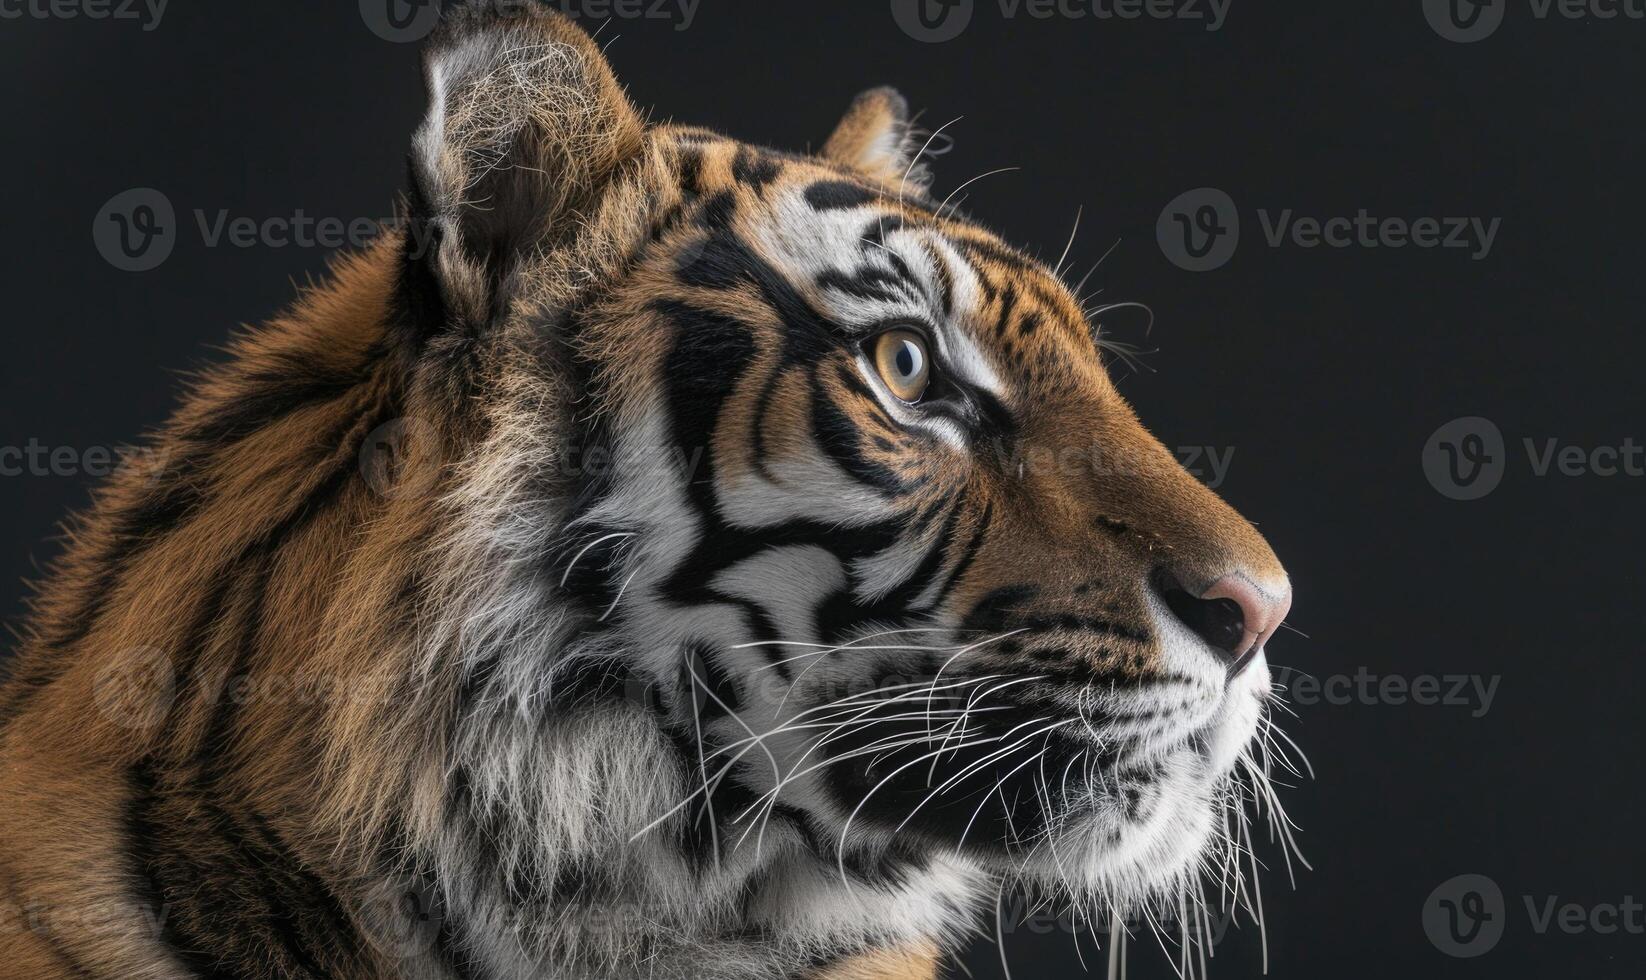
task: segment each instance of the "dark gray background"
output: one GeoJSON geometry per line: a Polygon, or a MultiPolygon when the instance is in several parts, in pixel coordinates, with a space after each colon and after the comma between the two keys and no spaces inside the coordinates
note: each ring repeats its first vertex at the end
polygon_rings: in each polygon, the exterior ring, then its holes
{"type": "MultiPolygon", "coordinates": [[[[1114,320],[1117,335],[1157,350],[1121,387],[1167,444],[1235,450],[1222,492],[1265,530],[1296,582],[1295,627],[1272,643],[1271,660],[1314,677],[1470,675],[1498,683],[1489,709],[1372,697],[1338,705],[1300,694],[1289,730],[1315,761],[1319,778],[1284,793],[1314,867],[1291,888],[1279,870],[1264,876],[1271,975],[1283,978],[1425,976],[1639,976],[1646,936],[1535,930],[1525,900],[1598,906],[1646,896],[1641,780],[1643,478],[1536,475],[1521,440],[1591,447],[1646,441],[1642,372],[1646,20],[1536,19],[1530,0],[1515,0],[1494,36],[1465,46],[1432,30],[1418,1],[1318,4],[1234,0],[1225,24],[1003,16],[999,0],[979,0],[967,30],[946,43],[921,43],[900,30],[885,0],[826,4],[704,0],[687,31],[675,20],[615,19],[599,35],[634,98],[657,113],[783,148],[815,147],[859,88],[895,83],[934,125],[952,119],[956,149],[937,162],[939,196],[984,170],[1018,166],[967,187],[967,209],[1009,237],[1055,259],[1083,206],[1074,264],[1082,271],[1115,245],[1094,280],[1104,299],[1147,301],[1157,318],[1146,338],[1140,316],[1114,320]],[[1502,218],[1492,250],[1269,247],[1256,213],[1502,218]],[[1155,240],[1161,210],[1183,191],[1210,186],[1226,192],[1241,211],[1241,245],[1223,268],[1195,274],[1172,265],[1155,240]],[[1441,426],[1464,415],[1489,418],[1503,434],[1502,485],[1477,501],[1449,499],[1426,478],[1424,445],[1441,426]],[[1503,894],[1501,943],[1474,960],[1443,956],[1424,929],[1425,904],[1439,885],[1464,872],[1488,876],[1503,894]]],[[[192,215],[384,217],[403,181],[405,147],[422,108],[415,47],[375,37],[353,2],[170,2],[161,21],[0,19],[0,90],[9,93],[1,169],[7,355],[0,362],[0,445],[88,448],[127,442],[168,414],[179,371],[203,363],[235,323],[266,319],[292,296],[292,281],[323,273],[327,248],[206,247],[192,215]],[[175,253],[148,273],[116,271],[93,247],[92,219],[112,195],[142,185],[163,190],[181,219],[175,253]]],[[[62,514],[87,500],[87,475],[0,475],[0,613],[12,623],[62,514]]],[[[1018,978],[1082,976],[1067,932],[1009,926],[1005,950],[1018,978]]],[[[1256,976],[1259,946],[1248,923],[1217,948],[1214,976],[1256,976]]],[[[1132,976],[1171,975],[1146,934],[1133,943],[1132,976]]],[[[976,977],[1001,975],[994,944],[980,940],[970,966],[976,977]]]]}

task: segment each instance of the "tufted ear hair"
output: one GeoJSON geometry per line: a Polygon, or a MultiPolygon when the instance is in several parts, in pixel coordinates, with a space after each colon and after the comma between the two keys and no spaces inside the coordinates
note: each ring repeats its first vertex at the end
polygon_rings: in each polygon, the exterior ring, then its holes
{"type": "Polygon", "coordinates": [[[924,195],[930,183],[930,175],[926,167],[915,160],[922,149],[910,119],[906,99],[892,87],[880,87],[863,92],[854,100],[823,147],[821,155],[827,159],[908,191],[913,196],[924,195]]]}
{"type": "Polygon", "coordinates": [[[414,136],[410,163],[412,187],[409,209],[417,247],[408,259],[435,293],[445,320],[460,319],[477,326],[497,317],[506,306],[527,257],[553,249],[576,231],[578,216],[591,210],[616,169],[640,149],[645,128],[592,39],[568,19],[540,4],[506,0],[472,0],[447,12],[425,47],[423,61],[429,104],[427,115],[414,136]]]}

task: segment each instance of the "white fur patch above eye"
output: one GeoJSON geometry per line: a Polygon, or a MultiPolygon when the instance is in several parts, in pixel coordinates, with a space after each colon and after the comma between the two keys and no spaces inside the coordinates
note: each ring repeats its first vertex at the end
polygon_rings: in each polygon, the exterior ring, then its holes
{"type": "Polygon", "coordinates": [[[976,325],[968,314],[981,306],[982,290],[974,270],[942,235],[934,232],[926,235],[926,242],[936,251],[948,274],[957,323],[943,333],[940,343],[947,341],[947,346],[942,351],[953,367],[972,385],[1002,399],[1006,396],[1006,387],[975,335],[976,325]]]}
{"type": "MultiPolygon", "coordinates": [[[[827,274],[851,275],[868,267],[884,273],[905,269],[914,277],[907,290],[883,297],[863,295],[836,288],[816,287],[817,302],[826,316],[850,330],[900,320],[933,326],[939,365],[967,385],[1005,400],[1007,389],[991,358],[975,335],[976,325],[969,313],[981,304],[982,289],[971,266],[939,231],[922,228],[889,228],[878,243],[865,242],[862,231],[874,221],[876,205],[821,211],[808,205],[801,187],[776,202],[770,222],[750,232],[763,256],[791,282],[804,287],[818,284],[827,274]],[[946,276],[955,314],[952,322],[942,322],[938,299],[946,276]]],[[[865,360],[860,359],[859,367],[881,398],[882,407],[905,424],[919,423],[925,416],[886,394],[865,360]]],[[[966,445],[960,430],[940,419],[927,419],[928,429],[955,446],[966,445]]]]}

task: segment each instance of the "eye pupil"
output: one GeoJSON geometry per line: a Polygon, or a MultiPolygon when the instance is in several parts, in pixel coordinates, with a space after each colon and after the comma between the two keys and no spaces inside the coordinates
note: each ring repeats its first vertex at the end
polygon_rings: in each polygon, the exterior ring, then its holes
{"type": "Polygon", "coordinates": [[[918,353],[910,342],[904,341],[902,347],[899,351],[896,358],[896,365],[899,372],[905,378],[912,377],[917,371],[919,357],[918,353]]]}

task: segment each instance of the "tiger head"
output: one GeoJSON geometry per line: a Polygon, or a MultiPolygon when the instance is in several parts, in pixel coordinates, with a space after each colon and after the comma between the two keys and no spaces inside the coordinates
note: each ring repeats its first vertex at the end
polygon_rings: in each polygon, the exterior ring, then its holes
{"type": "Polygon", "coordinates": [[[422,805],[433,864],[446,879],[476,872],[475,839],[539,875],[511,886],[564,907],[650,894],[678,920],[869,944],[951,935],[969,904],[1007,876],[1125,905],[1180,886],[1219,840],[1230,777],[1264,719],[1271,682],[1264,649],[1289,609],[1289,579],[1265,540],[1143,427],[1111,381],[1095,328],[1058,274],[937,201],[903,99],[887,88],[864,93],[815,155],[767,150],[692,127],[646,124],[630,106],[596,47],[570,23],[532,7],[472,5],[444,23],[425,56],[431,111],[414,139],[412,199],[392,318],[425,413],[437,415],[447,464],[430,528],[432,569],[418,587],[420,663],[449,665],[454,702],[378,725],[404,731],[450,718],[454,733],[438,747],[439,774],[407,789],[422,805]],[[462,773],[462,805],[452,805],[452,773],[462,773]]]}

